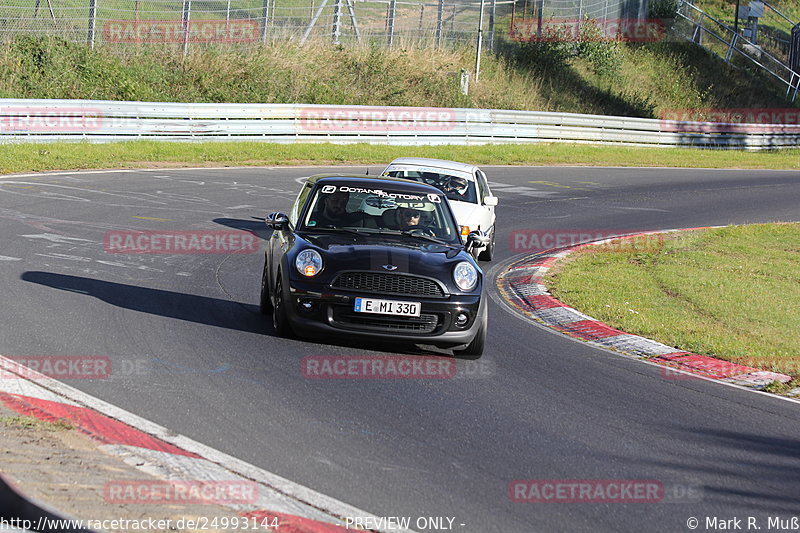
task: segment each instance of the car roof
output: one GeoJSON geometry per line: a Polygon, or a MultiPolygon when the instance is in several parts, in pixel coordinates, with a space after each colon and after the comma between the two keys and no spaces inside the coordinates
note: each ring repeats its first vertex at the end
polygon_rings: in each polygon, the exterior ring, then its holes
{"type": "Polygon", "coordinates": [[[397,164],[425,166],[450,170],[454,170],[471,173],[471,174],[478,170],[478,167],[474,165],[465,163],[446,160],[427,158],[402,157],[392,161],[389,165],[397,164]]]}
{"type": "Polygon", "coordinates": [[[425,194],[434,193],[438,195],[443,195],[442,191],[436,187],[412,180],[401,178],[395,178],[383,176],[379,177],[373,177],[361,175],[341,174],[321,174],[308,177],[307,182],[313,185],[318,183],[323,184],[330,182],[339,184],[344,183],[366,188],[371,187],[381,188],[386,186],[387,181],[393,182],[393,187],[397,190],[425,194]]]}

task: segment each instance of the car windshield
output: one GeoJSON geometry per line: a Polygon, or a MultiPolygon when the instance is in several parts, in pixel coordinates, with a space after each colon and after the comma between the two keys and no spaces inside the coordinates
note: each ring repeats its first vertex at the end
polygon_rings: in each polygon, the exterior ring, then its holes
{"type": "Polygon", "coordinates": [[[434,186],[445,193],[448,199],[472,203],[477,203],[477,194],[474,180],[470,179],[467,173],[460,173],[431,168],[421,169],[423,168],[410,168],[390,167],[383,175],[414,180],[434,186]]]}
{"type": "Polygon", "coordinates": [[[346,231],[360,230],[364,233],[379,233],[411,236],[428,236],[450,243],[460,243],[459,232],[448,206],[441,193],[430,193],[410,192],[397,189],[387,182],[385,186],[361,186],[349,184],[324,184],[316,189],[309,200],[308,206],[299,229],[307,230],[320,228],[346,231]]]}

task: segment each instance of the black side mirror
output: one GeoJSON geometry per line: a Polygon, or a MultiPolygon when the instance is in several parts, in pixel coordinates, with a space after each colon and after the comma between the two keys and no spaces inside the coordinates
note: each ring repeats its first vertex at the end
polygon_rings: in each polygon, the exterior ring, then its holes
{"type": "Polygon", "coordinates": [[[269,214],[265,220],[265,224],[274,230],[281,230],[285,229],[289,222],[288,216],[284,213],[280,212],[276,212],[269,214]]]}
{"type": "Polygon", "coordinates": [[[488,235],[485,232],[478,230],[469,233],[467,237],[466,250],[469,254],[474,252],[472,251],[488,246],[490,239],[488,235]]]}

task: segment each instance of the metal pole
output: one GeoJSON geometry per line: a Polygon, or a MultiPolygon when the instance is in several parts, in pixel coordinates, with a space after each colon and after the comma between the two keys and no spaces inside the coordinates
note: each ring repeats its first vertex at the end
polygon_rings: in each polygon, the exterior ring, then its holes
{"type": "Polygon", "coordinates": [[[396,10],[396,0],[390,0],[389,6],[389,10],[387,15],[388,37],[388,46],[391,50],[393,44],[394,32],[394,26],[396,10]]]}
{"type": "Polygon", "coordinates": [[[425,5],[421,3],[419,4],[420,8],[420,12],[419,27],[421,33],[420,37],[420,41],[422,41],[423,35],[426,33],[423,31],[424,15],[424,9],[425,5]]]}
{"type": "Polygon", "coordinates": [[[346,0],[346,2],[348,9],[352,25],[356,36],[357,42],[361,42],[360,32],[357,23],[354,6],[353,4],[353,0],[346,0]]]}
{"type": "Polygon", "coordinates": [[[95,42],[96,20],[96,0],[89,0],[89,17],[88,34],[87,38],[90,49],[94,49],[95,42]]]}
{"type": "Polygon", "coordinates": [[[490,14],[489,19],[490,51],[494,52],[495,46],[495,26],[496,4],[496,0],[491,0],[490,14]]]}
{"type": "Polygon", "coordinates": [[[302,38],[300,43],[301,45],[305,43],[314,27],[322,12],[327,4],[328,0],[322,0],[322,1],[317,11],[308,26],[302,38]]]}
{"type": "Polygon", "coordinates": [[[230,14],[231,0],[227,0],[226,7],[226,35],[228,35],[230,19],[230,14]]]}
{"type": "Polygon", "coordinates": [[[544,0],[538,0],[536,4],[537,10],[538,11],[537,16],[537,40],[541,40],[542,25],[543,19],[543,14],[544,0]]]}
{"type": "Polygon", "coordinates": [[[443,12],[444,8],[444,0],[439,0],[437,12],[437,18],[435,38],[436,46],[437,48],[441,47],[442,33],[443,12]]]}
{"type": "Polygon", "coordinates": [[[740,0],[736,0],[735,8],[734,23],[734,33],[738,35],[739,7],[740,9],[740,0]]]}
{"type": "Polygon", "coordinates": [[[332,37],[332,41],[335,46],[341,44],[339,38],[341,34],[341,0],[334,0],[334,11],[333,18],[332,37]]]}
{"type": "Polygon", "coordinates": [[[262,18],[261,33],[260,37],[262,43],[265,43],[267,38],[267,32],[269,12],[270,4],[270,0],[264,0],[262,8],[262,18]]]}
{"type": "Polygon", "coordinates": [[[480,69],[480,61],[482,49],[482,31],[484,4],[485,0],[481,0],[480,5],[480,11],[478,28],[477,43],[476,57],[475,72],[475,83],[478,83],[479,79],[480,69]]]}
{"type": "Polygon", "coordinates": [[[183,45],[183,54],[185,57],[188,53],[189,41],[190,26],[190,22],[191,0],[184,0],[183,5],[182,28],[184,34],[183,45]]]}

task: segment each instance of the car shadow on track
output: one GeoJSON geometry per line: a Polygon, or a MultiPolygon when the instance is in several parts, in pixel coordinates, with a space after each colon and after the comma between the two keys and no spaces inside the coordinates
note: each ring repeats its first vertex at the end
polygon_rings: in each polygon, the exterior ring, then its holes
{"type": "Polygon", "coordinates": [[[118,307],[160,316],[235,330],[261,334],[273,334],[271,325],[258,311],[257,306],[223,299],[144,287],[77,276],[37,271],[27,271],[20,276],[22,280],[56,289],[88,295],[118,307]]]}
{"type": "MultiPolygon", "coordinates": [[[[257,306],[223,299],[144,287],[77,276],[29,270],[21,275],[21,280],[57,289],[87,295],[115,306],[140,312],[212,326],[264,335],[275,336],[270,317],[262,315],[257,306]]],[[[420,348],[412,345],[370,342],[344,338],[327,338],[302,338],[302,342],[373,352],[382,352],[390,354],[449,356],[449,351],[433,347],[420,348]]]]}

